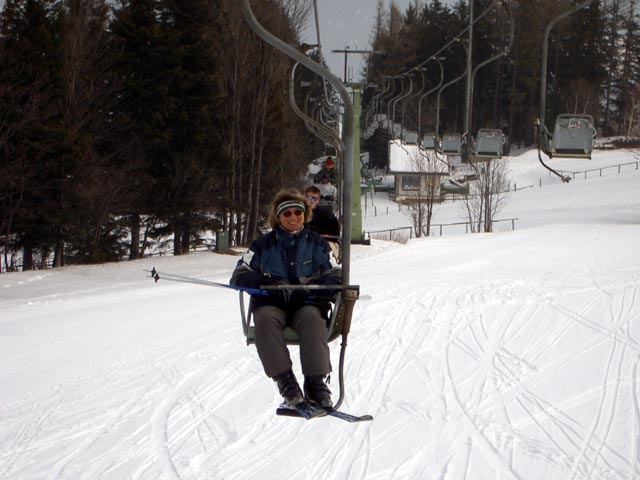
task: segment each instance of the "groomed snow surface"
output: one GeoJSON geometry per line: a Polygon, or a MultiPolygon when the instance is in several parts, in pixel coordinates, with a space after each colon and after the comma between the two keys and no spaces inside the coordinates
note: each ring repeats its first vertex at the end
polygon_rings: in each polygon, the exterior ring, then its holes
{"type": "MultiPolygon", "coordinates": [[[[347,351],[345,412],[373,414],[374,421],[355,425],[330,417],[308,421],[274,416],[279,399],[274,383],[265,377],[254,347],[246,345],[241,330],[237,293],[230,290],[162,281],[157,284],[144,276],[147,268],[226,283],[238,257],[208,253],[156,258],[132,262],[0,275],[0,479],[338,479],[502,479],[640,479],[640,170],[633,166],[606,170],[563,184],[537,164],[536,151],[509,158],[511,175],[518,186],[536,185],[510,194],[508,204],[496,217],[518,219],[512,232],[509,221],[494,234],[447,235],[412,240],[405,244],[382,241],[352,248],[351,278],[369,298],[357,304],[347,351]]],[[[365,231],[409,225],[411,220],[381,193],[373,199],[378,215],[365,218],[365,231]]],[[[640,160],[631,151],[594,152],[594,160],[551,160],[555,168],[581,170],[640,160]]],[[[462,222],[459,203],[438,206],[434,223],[462,222]]],[[[339,341],[331,343],[333,364],[337,370],[339,341]]],[[[291,354],[299,377],[299,356],[295,346],[291,354]]],[[[336,375],[331,386],[337,392],[336,375]]]]}

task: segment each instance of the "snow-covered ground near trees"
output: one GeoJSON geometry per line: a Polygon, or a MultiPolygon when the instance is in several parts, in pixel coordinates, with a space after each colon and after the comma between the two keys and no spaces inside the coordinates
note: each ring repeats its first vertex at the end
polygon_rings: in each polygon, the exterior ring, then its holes
{"type": "MultiPolygon", "coordinates": [[[[513,192],[498,218],[519,218],[514,225],[492,234],[447,235],[412,240],[405,244],[381,241],[352,247],[351,278],[370,299],[357,303],[347,350],[345,411],[374,415],[374,421],[353,425],[331,417],[307,421],[273,415],[280,398],[273,383],[264,376],[254,348],[246,346],[241,330],[237,294],[230,290],[147,279],[143,270],[149,268],[226,283],[238,257],[213,253],[0,275],[0,479],[383,479],[640,479],[640,170],[633,166],[578,177],[567,185],[546,174],[532,151],[508,159],[514,183],[535,186],[513,192]]],[[[410,219],[380,193],[368,205],[365,231],[410,225],[410,219]]],[[[593,161],[553,160],[551,165],[566,170],[584,170],[640,160],[631,151],[595,151],[593,161]]],[[[434,223],[461,222],[459,203],[438,206],[434,223]]],[[[335,368],[340,343],[331,344],[335,368]]],[[[298,352],[293,347],[292,356],[299,373],[298,352]]]]}

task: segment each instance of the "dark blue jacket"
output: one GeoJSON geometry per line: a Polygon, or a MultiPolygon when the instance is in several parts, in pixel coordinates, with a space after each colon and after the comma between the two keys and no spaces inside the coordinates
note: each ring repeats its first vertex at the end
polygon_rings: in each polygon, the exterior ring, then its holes
{"type": "MultiPolygon", "coordinates": [[[[331,249],[325,239],[305,226],[301,232],[293,234],[277,227],[270,232],[254,241],[248,251],[238,263],[233,273],[230,284],[244,287],[255,288],[265,285],[290,284],[294,285],[315,284],[337,285],[341,283],[341,270],[331,265],[329,253],[331,249]]],[[[274,305],[289,311],[295,310],[310,302],[311,298],[317,298],[321,292],[308,293],[298,289],[290,291],[276,291],[268,296],[254,296],[254,305],[274,305]]]]}

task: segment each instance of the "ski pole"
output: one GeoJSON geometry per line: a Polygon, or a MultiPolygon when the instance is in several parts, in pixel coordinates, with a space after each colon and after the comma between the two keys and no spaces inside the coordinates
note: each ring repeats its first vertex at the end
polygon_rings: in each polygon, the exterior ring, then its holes
{"type": "Polygon", "coordinates": [[[164,272],[158,272],[153,266],[152,270],[148,270],[144,269],[143,271],[150,273],[150,277],[157,283],[161,278],[169,281],[193,284],[213,287],[230,289],[238,291],[244,291],[250,294],[259,295],[268,295],[268,291],[266,289],[243,287],[217,282],[205,280],[164,272]]]}

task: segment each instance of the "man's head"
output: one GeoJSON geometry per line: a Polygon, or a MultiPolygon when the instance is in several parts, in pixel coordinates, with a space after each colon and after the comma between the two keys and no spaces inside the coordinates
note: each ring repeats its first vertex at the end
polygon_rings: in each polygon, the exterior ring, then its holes
{"type": "Polygon", "coordinates": [[[321,193],[320,189],[314,186],[308,186],[305,191],[305,200],[306,204],[312,208],[316,207],[320,199],[321,193]]]}

